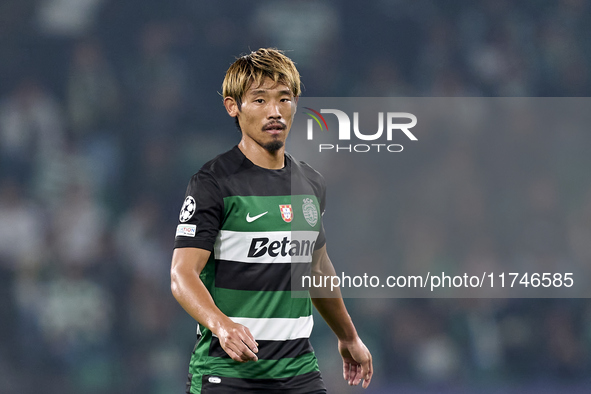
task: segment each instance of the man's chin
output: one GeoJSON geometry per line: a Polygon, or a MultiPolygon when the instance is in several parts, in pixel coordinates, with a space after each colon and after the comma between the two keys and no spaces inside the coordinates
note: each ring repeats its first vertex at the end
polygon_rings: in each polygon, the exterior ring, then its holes
{"type": "Polygon", "coordinates": [[[275,140],[261,145],[262,147],[270,153],[275,153],[279,150],[284,146],[284,142],[280,140],[275,140]]]}

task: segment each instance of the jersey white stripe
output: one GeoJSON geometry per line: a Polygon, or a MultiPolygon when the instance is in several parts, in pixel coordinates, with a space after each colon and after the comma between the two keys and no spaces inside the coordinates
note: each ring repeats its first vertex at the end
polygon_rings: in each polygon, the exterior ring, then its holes
{"type": "Polygon", "coordinates": [[[313,326],[313,315],[296,318],[254,318],[230,317],[231,320],[247,327],[256,340],[270,340],[279,341],[303,338],[309,338],[311,334],[313,326]]]}
{"type": "Polygon", "coordinates": [[[220,230],[214,246],[214,255],[216,259],[248,263],[299,263],[312,262],[313,247],[318,236],[319,231],[285,231],[263,232],[239,232],[227,230],[220,230]]]}

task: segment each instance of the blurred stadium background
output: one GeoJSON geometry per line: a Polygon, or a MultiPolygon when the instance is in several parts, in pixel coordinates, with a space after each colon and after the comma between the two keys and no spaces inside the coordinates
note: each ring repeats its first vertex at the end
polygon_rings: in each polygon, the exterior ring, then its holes
{"type": "MultiPolygon", "coordinates": [[[[175,225],[188,179],[207,160],[238,142],[239,134],[221,106],[221,80],[235,56],[266,45],[286,49],[301,71],[305,96],[588,96],[591,89],[591,3],[586,0],[313,1],[203,2],[184,0],[1,0],[0,15],[0,392],[9,394],[183,393],[195,324],[176,303],[169,291],[169,268],[175,225]]],[[[495,392],[512,393],[591,392],[591,303],[586,299],[541,299],[471,300],[351,299],[346,302],[361,334],[373,351],[376,374],[368,393],[444,393],[495,392]]],[[[469,147],[441,137],[445,153],[436,156],[405,184],[455,202],[467,195],[469,201],[441,216],[420,209],[425,200],[415,199],[396,217],[409,231],[398,231],[402,260],[426,264],[474,259],[546,259],[591,261],[590,131],[570,130],[560,141],[528,135],[484,135],[469,147]],[[464,248],[451,234],[458,223],[477,228],[485,222],[490,230],[464,248]],[[494,144],[514,147],[502,158],[485,154],[494,144]],[[521,178],[505,177],[512,165],[528,167],[521,178]],[[488,180],[507,186],[490,198],[488,180]],[[455,173],[447,187],[436,181],[455,173]],[[497,159],[505,164],[501,170],[491,163],[497,159]],[[516,226],[523,219],[532,227],[516,226]],[[502,245],[503,255],[493,253],[502,245]]],[[[362,392],[349,388],[341,381],[335,338],[319,319],[313,338],[326,382],[333,393],[362,392]]],[[[343,229],[351,237],[351,222],[334,217],[326,225],[329,238],[343,229]]],[[[347,192],[348,183],[342,177],[340,189],[328,191],[333,196],[347,192]]],[[[364,250],[353,252],[363,260],[364,250]]]]}

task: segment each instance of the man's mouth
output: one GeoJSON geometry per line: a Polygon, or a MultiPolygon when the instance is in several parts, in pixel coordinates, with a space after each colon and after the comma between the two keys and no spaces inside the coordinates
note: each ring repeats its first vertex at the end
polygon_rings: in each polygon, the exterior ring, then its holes
{"type": "Polygon", "coordinates": [[[275,135],[280,133],[286,129],[285,125],[281,123],[270,123],[272,124],[268,124],[263,127],[263,131],[267,132],[271,134],[275,135]]]}

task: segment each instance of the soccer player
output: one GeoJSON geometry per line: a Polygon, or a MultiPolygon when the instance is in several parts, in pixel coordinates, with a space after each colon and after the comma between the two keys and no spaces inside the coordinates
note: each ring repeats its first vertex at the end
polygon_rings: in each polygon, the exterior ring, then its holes
{"type": "Polygon", "coordinates": [[[207,163],[190,180],[177,227],[171,271],[171,290],[178,302],[198,323],[198,340],[191,358],[187,393],[327,393],[309,339],[313,325],[312,303],[338,338],[338,348],[343,360],[343,375],[350,385],[368,386],[372,377],[372,357],[357,333],[341,297],[313,298],[291,281],[299,274],[311,271],[318,275],[336,275],[327,253],[322,218],[325,205],[325,185],[322,176],[305,163],[297,161],[285,151],[285,142],[291,126],[300,92],[300,76],[292,61],[280,51],[273,49],[260,49],[236,60],[227,71],[223,84],[224,105],[229,115],[235,118],[243,136],[238,145],[207,163]],[[308,295],[298,298],[295,293],[308,295]]]}

